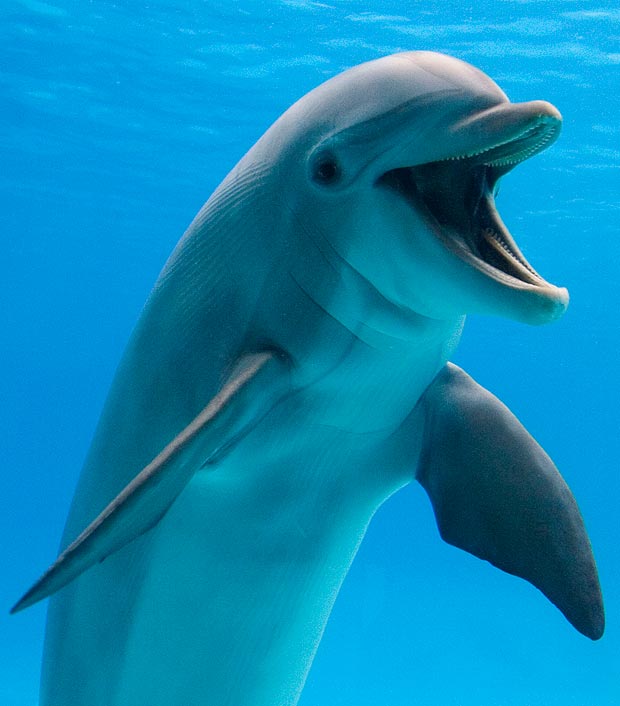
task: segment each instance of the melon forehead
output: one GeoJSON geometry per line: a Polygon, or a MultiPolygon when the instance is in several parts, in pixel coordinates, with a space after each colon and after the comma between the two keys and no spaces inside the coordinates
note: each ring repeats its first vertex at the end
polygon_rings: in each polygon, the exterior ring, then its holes
{"type": "Polygon", "coordinates": [[[363,121],[419,100],[422,108],[430,103],[443,102],[447,111],[459,104],[481,110],[508,101],[507,97],[495,82],[478,69],[458,59],[432,52],[407,52],[382,58],[356,66],[332,78],[316,88],[291,107],[285,115],[293,119],[314,120],[339,126],[345,121],[349,124],[363,121]]]}

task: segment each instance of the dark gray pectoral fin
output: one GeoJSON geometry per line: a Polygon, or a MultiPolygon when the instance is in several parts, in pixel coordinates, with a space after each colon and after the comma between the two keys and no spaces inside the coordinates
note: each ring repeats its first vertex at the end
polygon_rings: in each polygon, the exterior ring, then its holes
{"type": "Polygon", "coordinates": [[[490,562],[502,570],[526,579],[542,591],[564,614],[576,629],[592,639],[601,638],[604,628],[604,611],[596,567],[582,518],[571,492],[549,457],[509,410],[496,398],[454,365],[448,364],[427,389],[420,402],[425,418],[424,440],[417,478],[430,496],[442,539],[490,562]]]}
{"type": "Polygon", "coordinates": [[[15,613],[51,595],[85,571],[157,524],[195,473],[209,457],[220,454],[253,426],[282,398],[289,385],[288,366],[281,356],[269,351],[245,356],[239,360],[233,372],[217,394],[190,424],[169,443],[120,493],[80,535],[60,555],[57,560],[10,611],[15,613]]]}

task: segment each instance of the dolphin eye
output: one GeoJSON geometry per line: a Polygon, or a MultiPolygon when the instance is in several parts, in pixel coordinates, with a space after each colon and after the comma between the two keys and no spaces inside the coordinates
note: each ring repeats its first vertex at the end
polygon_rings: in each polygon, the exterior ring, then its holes
{"type": "Polygon", "coordinates": [[[339,164],[333,155],[321,155],[314,163],[312,169],[312,177],[314,181],[322,185],[332,185],[338,182],[341,176],[341,169],[339,164]]]}

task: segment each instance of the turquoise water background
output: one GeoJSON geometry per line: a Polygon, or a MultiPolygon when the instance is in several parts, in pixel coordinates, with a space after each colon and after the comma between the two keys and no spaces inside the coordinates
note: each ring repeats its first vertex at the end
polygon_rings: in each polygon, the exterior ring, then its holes
{"type": "Polygon", "coordinates": [[[0,705],[36,706],[45,604],[11,618],[7,610],[54,557],[75,483],[110,380],[141,306],[164,261],[190,220],[225,174],[282,111],[321,81],[356,63],[400,50],[432,49],[470,61],[494,78],[514,101],[545,98],[559,107],[566,121],[559,143],[504,178],[498,207],[528,258],[547,279],[570,288],[572,302],[563,320],[534,329],[504,320],[470,317],[455,361],[508,404],[554,459],[580,503],[597,557],[607,607],[607,633],[595,644],[574,631],[533,587],[441,542],[429,503],[420,486],[410,486],[389,500],[375,518],[337,602],[299,705],[310,706],[613,706],[620,704],[620,374],[620,10],[612,0],[433,2],[263,0],[116,2],[4,0],[0,9],[0,193],[2,274],[0,278],[0,426],[2,439],[0,505],[0,705]]]}

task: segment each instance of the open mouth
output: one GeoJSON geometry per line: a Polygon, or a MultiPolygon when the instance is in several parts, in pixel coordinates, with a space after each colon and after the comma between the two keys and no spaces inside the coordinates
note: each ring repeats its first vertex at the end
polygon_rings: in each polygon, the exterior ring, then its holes
{"type": "Polygon", "coordinates": [[[523,255],[499,215],[495,206],[495,196],[499,179],[517,164],[542,150],[552,142],[559,132],[560,121],[542,116],[533,121],[509,141],[498,143],[471,153],[412,167],[394,169],[384,174],[379,180],[381,184],[395,190],[403,197],[413,203],[418,211],[424,214],[432,230],[445,245],[462,259],[491,277],[513,287],[531,286],[543,288],[553,287],[537,273],[523,255]]]}

